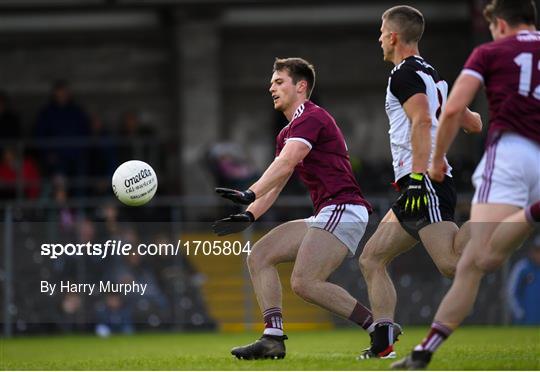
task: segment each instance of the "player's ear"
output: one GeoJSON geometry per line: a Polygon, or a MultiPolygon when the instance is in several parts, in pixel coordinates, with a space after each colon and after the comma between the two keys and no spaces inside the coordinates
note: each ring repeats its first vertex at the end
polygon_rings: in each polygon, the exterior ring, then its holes
{"type": "Polygon", "coordinates": [[[398,39],[398,33],[396,32],[390,32],[390,45],[395,45],[397,43],[398,39]]]}
{"type": "Polygon", "coordinates": [[[495,19],[496,25],[495,23],[495,28],[498,29],[500,35],[506,35],[506,34],[508,31],[509,27],[508,23],[504,19],[496,17],[495,19]]]}
{"type": "Polygon", "coordinates": [[[305,93],[307,97],[307,81],[303,80],[300,80],[297,84],[297,92],[300,93],[305,93]]]}

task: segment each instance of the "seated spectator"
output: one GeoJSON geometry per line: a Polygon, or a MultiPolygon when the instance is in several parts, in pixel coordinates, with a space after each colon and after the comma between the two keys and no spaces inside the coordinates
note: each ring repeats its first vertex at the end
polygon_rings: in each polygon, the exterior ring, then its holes
{"type": "Polygon", "coordinates": [[[121,295],[115,294],[107,294],[103,302],[98,303],[96,310],[96,324],[95,331],[98,336],[103,337],[107,337],[112,333],[117,333],[130,334],[134,332],[133,309],[126,303],[121,295]]]}
{"type": "MultiPolygon", "coordinates": [[[[107,263],[108,267],[102,280],[109,280],[114,283],[129,284],[134,282],[146,285],[144,295],[138,294],[131,294],[126,296],[122,296],[122,302],[133,311],[133,317],[138,321],[142,320],[155,319],[158,324],[149,324],[152,326],[156,326],[160,324],[166,319],[170,317],[169,301],[161,288],[154,269],[149,263],[149,257],[142,257],[136,253],[124,256],[117,256],[111,257],[107,263]]],[[[139,239],[135,230],[131,228],[126,228],[117,238],[124,243],[129,243],[134,247],[139,244],[139,239]]]]}
{"type": "Polygon", "coordinates": [[[60,317],[57,321],[57,325],[62,332],[86,331],[88,327],[84,321],[84,312],[83,299],[79,293],[66,293],[62,298],[60,304],[60,317]]]}
{"type": "Polygon", "coordinates": [[[116,272],[117,278],[117,282],[122,283],[129,283],[134,282],[147,284],[146,290],[144,296],[138,296],[138,298],[149,302],[154,306],[161,311],[166,311],[168,306],[168,300],[160,287],[153,268],[146,264],[142,257],[136,254],[124,256],[125,264],[117,268],[119,270],[116,272]]]}

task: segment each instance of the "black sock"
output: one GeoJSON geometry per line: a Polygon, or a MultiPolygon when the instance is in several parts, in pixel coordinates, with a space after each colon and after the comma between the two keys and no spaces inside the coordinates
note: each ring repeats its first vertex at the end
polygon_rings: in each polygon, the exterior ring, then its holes
{"type": "Polygon", "coordinates": [[[426,363],[429,363],[431,360],[433,353],[427,350],[413,350],[411,356],[413,360],[420,360],[426,363]]]}
{"type": "Polygon", "coordinates": [[[372,351],[377,354],[385,352],[393,343],[393,322],[390,320],[385,320],[383,321],[379,321],[375,324],[375,328],[373,334],[373,342],[371,348],[372,351]]]}

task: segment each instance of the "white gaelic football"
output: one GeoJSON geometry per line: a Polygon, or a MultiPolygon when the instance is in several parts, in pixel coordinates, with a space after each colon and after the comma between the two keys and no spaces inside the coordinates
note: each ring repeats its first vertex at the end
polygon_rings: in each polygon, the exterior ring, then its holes
{"type": "Polygon", "coordinates": [[[123,203],[130,206],[139,206],[145,204],[150,201],[156,192],[158,184],[157,177],[152,167],[143,161],[135,160],[130,160],[120,165],[113,174],[112,181],[112,189],[117,198],[123,203]]]}

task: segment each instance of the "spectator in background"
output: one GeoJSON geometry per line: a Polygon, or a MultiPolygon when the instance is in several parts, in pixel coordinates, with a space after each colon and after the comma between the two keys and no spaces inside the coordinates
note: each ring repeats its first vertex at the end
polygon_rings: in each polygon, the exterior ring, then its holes
{"type": "MultiPolygon", "coordinates": [[[[64,141],[88,138],[90,133],[90,125],[89,118],[85,111],[73,100],[71,91],[67,82],[63,81],[56,81],[53,86],[50,102],[40,111],[36,124],[35,133],[37,139],[46,140],[57,140],[64,141]]],[[[55,146],[42,148],[43,169],[47,175],[61,174],[66,176],[79,178],[85,176],[87,172],[86,162],[88,149],[78,144],[64,143],[55,146]]]]}
{"type": "MultiPolygon", "coordinates": [[[[168,300],[161,289],[153,268],[148,263],[148,257],[144,258],[137,254],[133,254],[125,256],[126,267],[120,273],[120,281],[124,283],[130,283],[134,281],[138,283],[143,283],[148,285],[144,296],[138,296],[147,301],[160,311],[167,311],[168,305],[168,300]]],[[[142,310],[147,308],[147,304],[138,303],[138,308],[142,310]]]]}
{"type": "Polygon", "coordinates": [[[64,176],[58,175],[52,179],[52,197],[56,204],[56,208],[51,210],[51,212],[58,215],[50,216],[51,220],[58,221],[62,233],[74,233],[76,227],[76,218],[75,211],[67,204],[69,193],[68,195],[67,182],[64,176]]]}
{"type": "Polygon", "coordinates": [[[98,336],[103,337],[107,337],[112,333],[132,334],[134,332],[133,311],[130,305],[126,303],[121,295],[111,293],[106,295],[103,302],[98,303],[96,310],[96,324],[95,331],[98,336]]]}
{"type": "Polygon", "coordinates": [[[8,95],[4,92],[0,92],[0,140],[5,141],[14,141],[20,139],[22,136],[22,130],[20,118],[18,113],[12,108],[10,99],[8,95]]]}
{"type": "Polygon", "coordinates": [[[22,160],[17,158],[15,150],[11,147],[4,147],[2,150],[0,166],[0,198],[5,199],[14,199],[17,195],[17,182],[22,182],[23,197],[27,199],[36,199],[40,193],[40,177],[36,162],[31,158],[25,155],[22,160]]]}
{"type": "MultiPolygon", "coordinates": [[[[55,207],[47,209],[47,215],[46,220],[54,224],[57,229],[55,235],[60,243],[66,243],[78,240],[77,219],[76,212],[67,205],[68,193],[67,195],[65,180],[62,176],[55,176],[51,183],[52,188],[51,193],[55,203],[55,207]]],[[[67,255],[63,255],[51,261],[53,270],[58,280],[76,280],[78,267],[77,262],[80,262],[80,256],[67,255]]]]}
{"type": "Polygon", "coordinates": [[[527,325],[540,325],[540,233],[532,241],[532,245],[529,250],[528,255],[515,263],[512,269],[507,289],[508,298],[514,324],[527,325]]]}
{"type": "MultiPolygon", "coordinates": [[[[146,284],[146,289],[144,295],[134,294],[126,296],[122,296],[121,301],[123,305],[127,306],[132,313],[133,318],[139,322],[142,318],[149,323],[149,325],[157,327],[162,323],[162,319],[169,317],[169,302],[162,290],[156,276],[153,268],[149,263],[148,257],[142,257],[137,254],[132,254],[125,256],[118,256],[112,257],[104,274],[103,280],[109,280],[114,283],[122,283],[126,284],[134,282],[141,284],[146,284]]],[[[123,243],[128,243],[135,247],[140,243],[138,235],[135,229],[129,227],[121,231],[117,238],[123,243]]]]}
{"type": "Polygon", "coordinates": [[[92,178],[92,185],[90,193],[99,196],[107,195],[110,191],[110,180],[117,164],[116,153],[116,146],[115,139],[105,125],[101,117],[95,113],[91,115],[90,128],[90,145],[88,151],[88,177],[92,178]]]}

